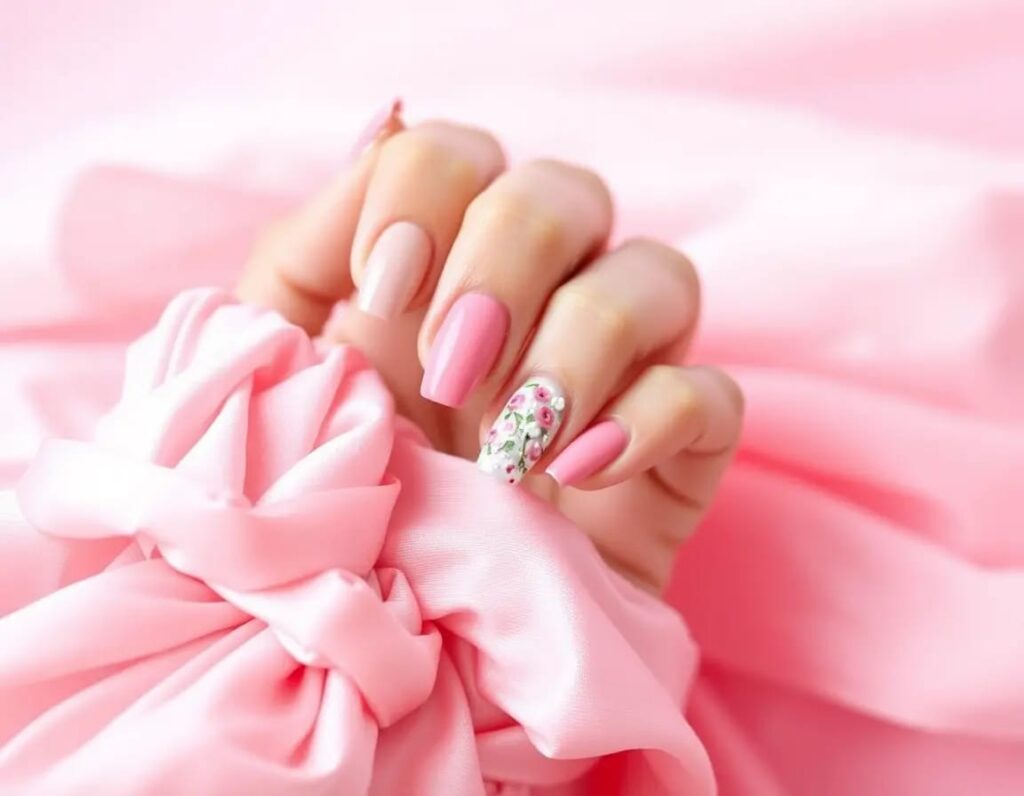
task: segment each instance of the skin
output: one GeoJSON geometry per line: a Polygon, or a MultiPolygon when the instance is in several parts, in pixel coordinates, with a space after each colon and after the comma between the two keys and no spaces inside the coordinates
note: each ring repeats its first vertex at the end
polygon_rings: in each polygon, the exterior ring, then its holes
{"type": "Polygon", "coordinates": [[[607,248],[613,215],[612,197],[602,180],[590,171],[560,161],[538,160],[507,168],[499,141],[485,131],[445,122],[429,122],[407,129],[394,113],[373,141],[322,193],[268,230],[257,244],[237,291],[243,300],[270,306],[310,332],[357,345],[370,357],[394,392],[399,410],[419,424],[440,450],[475,460],[484,434],[510,394],[532,373],[552,374],[564,387],[570,404],[562,428],[543,458],[521,485],[553,503],[590,535],[608,564],[641,587],[659,594],[666,586],[677,549],[698,525],[734,452],[740,431],[744,399],[736,383],[718,368],[680,365],[695,331],[700,306],[699,281],[693,265],[675,249],[652,239],[632,239],[607,248]],[[420,397],[420,381],[431,343],[452,303],[466,290],[482,291],[505,302],[511,317],[509,336],[495,366],[462,407],[453,410],[420,397]],[[387,321],[351,309],[327,325],[333,306],[351,295],[365,277],[365,263],[379,235],[394,221],[412,221],[428,233],[432,245],[429,265],[403,312],[387,321]],[[574,487],[561,488],[542,471],[585,428],[605,418],[616,418],[630,435],[626,449],[611,464],[574,487]]]}

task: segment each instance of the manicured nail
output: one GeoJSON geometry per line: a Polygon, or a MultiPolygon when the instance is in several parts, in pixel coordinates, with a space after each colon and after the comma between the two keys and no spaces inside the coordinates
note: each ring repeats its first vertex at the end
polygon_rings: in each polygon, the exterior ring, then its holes
{"type": "Polygon", "coordinates": [[[400,98],[396,98],[387,105],[377,111],[355,140],[349,152],[349,160],[354,161],[386,130],[390,128],[398,119],[402,109],[402,102],[400,98]]]}
{"type": "Polygon", "coordinates": [[[598,423],[587,430],[566,447],[546,469],[546,473],[550,476],[561,486],[570,486],[578,483],[601,470],[617,458],[627,446],[628,436],[619,423],[613,420],[607,420],[598,423]]]}
{"type": "Polygon", "coordinates": [[[476,386],[487,376],[499,354],[508,332],[510,314],[504,304],[489,296],[479,293],[466,293],[453,304],[436,336],[430,351],[421,386],[421,395],[430,400],[451,407],[460,406],[476,386]]]}
{"type": "Polygon", "coordinates": [[[510,484],[517,484],[542,456],[559,430],[566,406],[564,393],[559,385],[551,379],[537,376],[529,379],[510,397],[489,431],[481,449],[477,462],[480,469],[504,480],[510,484]]]}
{"type": "Polygon", "coordinates": [[[386,319],[399,315],[409,303],[427,272],[432,254],[432,242],[427,233],[416,224],[404,220],[389,225],[379,236],[367,260],[362,284],[358,294],[357,305],[366,313],[386,319]]]}

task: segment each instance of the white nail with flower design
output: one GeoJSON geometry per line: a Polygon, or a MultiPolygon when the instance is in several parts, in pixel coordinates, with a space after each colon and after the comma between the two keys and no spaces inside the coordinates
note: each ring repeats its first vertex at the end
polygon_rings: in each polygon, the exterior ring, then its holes
{"type": "Polygon", "coordinates": [[[529,379],[510,397],[489,431],[481,449],[477,462],[480,469],[511,484],[517,484],[542,456],[560,427],[566,406],[564,394],[560,386],[553,379],[537,376],[529,379]]]}

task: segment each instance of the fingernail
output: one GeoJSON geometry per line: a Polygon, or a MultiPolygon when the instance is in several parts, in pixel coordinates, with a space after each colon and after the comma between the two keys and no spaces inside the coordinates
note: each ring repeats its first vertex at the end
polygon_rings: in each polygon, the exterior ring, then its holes
{"type": "Polygon", "coordinates": [[[400,98],[396,98],[387,105],[377,111],[355,140],[349,152],[349,160],[355,160],[386,130],[393,126],[397,121],[402,109],[402,102],[400,98]]]}
{"type": "Polygon", "coordinates": [[[546,469],[546,473],[550,476],[561,486],[570,486],[578,483],[599,471],[616,459],[626,447],[629,438],[619,423],[613,420],[607,420],[598,423],[587,430],[566,447],[546,469]]]}
{"type": "Polygon", "coordinates": [[[389,225],[379,236],[367,260],[362,285],[358,293],[357,304],[363,312],[386,319],[396,316],[404,310],[420,285],[428,269],[432,253],[432,242],[427,233],[416,224],[404,220],[389,225]]]}
{"type": "Polygon", "coordinates": [[[458,299],[450,309],[432,345],[421,386],[421,395],[430,400],[451,407],[460,406],[472,391],[488,374],[499,354],[508,332],[509,314],[504,304],[489,296],[479,293],[467,293],[458,299]]]}
{"type": "Polygon", "coordinates": [[[566,404],[564,393],[555,380],[544,377],[534,377],[529,379],[510,397],[489,431],[481,448],[477,463],[480,469],[504,480],[510,484],[517,484],[542,456],[556,435],[562,422],[566,404]]]}

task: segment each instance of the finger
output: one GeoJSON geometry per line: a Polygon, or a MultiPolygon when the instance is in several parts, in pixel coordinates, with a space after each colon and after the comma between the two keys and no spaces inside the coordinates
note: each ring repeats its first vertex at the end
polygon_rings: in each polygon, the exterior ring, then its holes
{"type": "Polygon", "coordinates": [[[396,101],[382,114],[376,115],[359,137],[341,174],[320,193],[290,216],[272,226],[256,244],[236,291],[242,300],[273,308],[313,335],[319,332],[336,302],[351,292],[352,284],[346,264],[369,179],[378,158],[381,143],[403,127],[399,116],[401,105],[396,101]]]}
{"type": "Polygon", "coordinates": [[[654,483],[688,511],[695,521],[703,513],[739,440],[743,409],[742,393],[734,381],[720,370],[704,367],[683,367],[662,364],[651,366],[601,413],[601,419],[576,439],[548,467],[547,471],[561,486],[574,486],[584,489],[602,489],[646,472],[654,483]]]}
{"type": "Polygon", "coordinates": [[[699,286],[694,268],[682,254],[666,245],[646,240],[634,240],[603,256],[555,291],[532,340],[505,392],[506,402],[493,405],[487,419],[496,418],[483,439],[479,465],[513,484],[535,465],[548,461],[589,425],[596,415],[653,354],[688,336],[696,322],[699,306],[699,286]]]}
{"type": "Polygon", "coordinates": [[[420,357],[425,366],[421,395],[446,406],[460,406],[475,388],[484,383],[483,393],[488,394],[504,381],[521,352],[551,292],[590,254],[601,247],[609,234],[613,208],[608,190],[595,175],[582,169],[553,161],[536,161],[506,173],[471,203],[447,261],[420,333],[420,357]]]}
{"type": "Polygon", "coordinates": [[[497,140],[485,131],[434,121],[403,131],[384,144],[368,189],[356,232],[351,259],[351,275],[359,289],[358,306],[367,313],[388,319],[428,301],[468,205],[504,168],[504,156],[497,140]]]}

